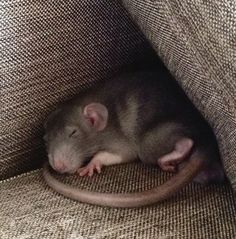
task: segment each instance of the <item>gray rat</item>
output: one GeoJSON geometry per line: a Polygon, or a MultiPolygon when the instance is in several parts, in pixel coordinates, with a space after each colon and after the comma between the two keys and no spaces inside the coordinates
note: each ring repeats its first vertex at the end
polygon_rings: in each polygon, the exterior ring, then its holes
{"type": "Polygon", "coordinates": [[[209,125],[190,101],[182,90],[169,74],[154,72],[137,72],[124,74],[99,84],[100,85],[82,92],[76,97],[60,106],[49,116],[45,126],[45,139],[50,166],[59,173],[77,173],[81,176],[87,175],[92,176],[96,170],[99,174],[103,166],[130,162],[138,158],[144,163],[157,165],[166,171],[177,172],[170,180],[158,187],[145,192],[126,194],[108,194],[92,192],[77,189],[61,183],[51,176],[46,164],[44,168],[44,176],[48,184],[57,191],[68,197],[84,202],[107,206],[124,207],[133,207],[151,204],[168,198],[192,180],[200,183],[221,182],[224,178],[224,173],[220,161],[218,146],[213,132],[209,125]]]}

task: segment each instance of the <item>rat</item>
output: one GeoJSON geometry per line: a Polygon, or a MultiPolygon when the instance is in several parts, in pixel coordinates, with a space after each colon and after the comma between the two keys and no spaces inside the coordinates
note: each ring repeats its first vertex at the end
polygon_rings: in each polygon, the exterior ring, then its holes
{"type": "Polygon", "coordinates": [[[191,102],[178,84],[171,75],[163,72],[148,71],[122,74],[84,91],[72,99],[62,104],[50,114],[45,124],[45,142],[50,166],[57,172],[92,176],[94,172],[101,173],[102,167],[111,165],[131,162],[138,159],[147,164],[159,166],[162,170],[175,173],[167,182],[155,188],[143,192],[122,194],[115,194],[92,192],[71,187],[60,182],[50,174],[49,165],[45,164],[43,174],[48,184],[58,192],[68,197],[83,202],[106,206],[121,207],[135,207],[147,205],[167,199],[186,185],[192,181],[203,184],[214,182],[222,182],[225,177],[215,136],[209,124],[191,102]]]}

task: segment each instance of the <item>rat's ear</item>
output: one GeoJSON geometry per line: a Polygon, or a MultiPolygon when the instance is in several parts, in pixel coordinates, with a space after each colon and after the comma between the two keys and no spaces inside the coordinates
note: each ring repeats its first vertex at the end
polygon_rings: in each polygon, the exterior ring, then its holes
{"type": "Polygon", "coordinates": [[[86,120],[88,120],[89,124],[98,131],[100,131],[104,129],[106,127],[108,119],[108,112],[107,108],[103,105],[99,103],[91,103],[84,107],[83,114],[84,115],[86,120]]]}

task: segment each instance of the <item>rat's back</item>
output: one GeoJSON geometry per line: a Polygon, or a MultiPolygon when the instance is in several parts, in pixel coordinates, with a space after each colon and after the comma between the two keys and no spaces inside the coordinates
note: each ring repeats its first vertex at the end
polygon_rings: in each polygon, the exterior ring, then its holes
{"type": "Polygon", "coordinates": [[[147,127],[152,127],[152,125],[165,120],[179,120],[184,119],[186,115],[191,116],[191,118],[198,117],[196,110],[176,82],[172,79],[170,75],[156,72],[136,72],[119,76],[105,82],[97,92],[93,100],[97,100],[107,107],[112,121],[111,124],[116,122],[117,127],[117,118],[123,127],[126,125],[127,130],[135,125],[138,131],[143,131],[147,130],[147,127]]]}

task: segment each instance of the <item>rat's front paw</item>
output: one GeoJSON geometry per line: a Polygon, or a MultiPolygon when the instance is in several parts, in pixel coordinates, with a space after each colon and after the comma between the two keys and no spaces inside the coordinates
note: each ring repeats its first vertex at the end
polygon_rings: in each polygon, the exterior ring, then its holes
{"type": "Polygon", "coordinates": [[[87,175],[91,177],[94,173],[96,170],[99,173],[101,173],[102,164],[97,160],[91,160],[87,165],[83,167],[78,169],[77,172],[78,172],[80,176],[84,176],[87,175]]]}

